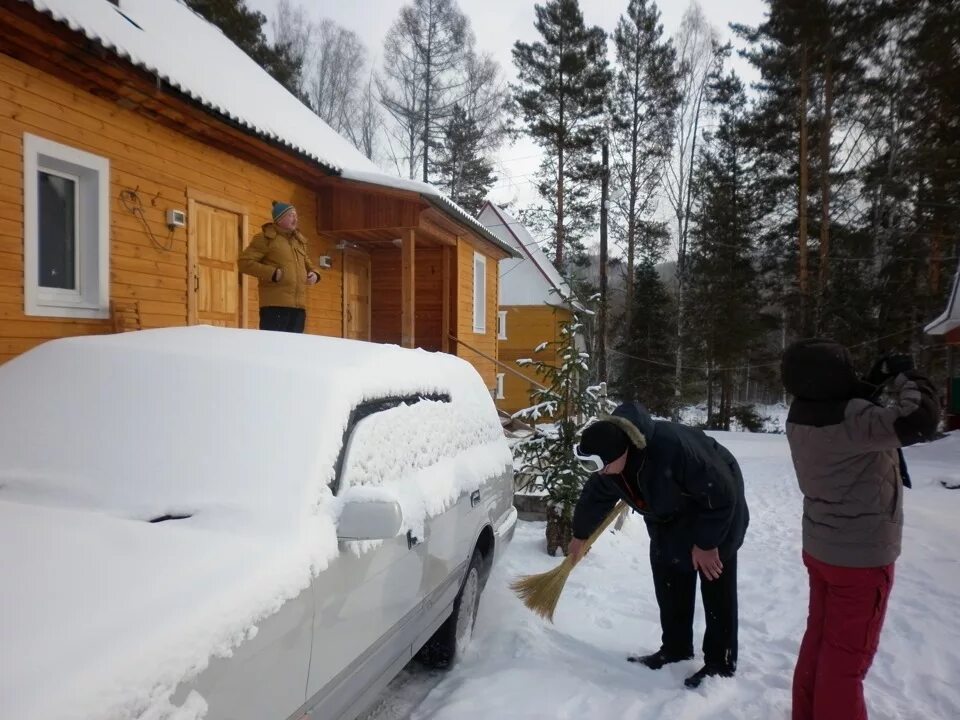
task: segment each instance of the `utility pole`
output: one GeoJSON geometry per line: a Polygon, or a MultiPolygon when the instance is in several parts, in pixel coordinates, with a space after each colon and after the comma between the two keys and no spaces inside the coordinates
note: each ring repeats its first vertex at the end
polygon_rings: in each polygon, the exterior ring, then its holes
{"type": "Polygon", "coordinates": [[[606,350],[607,328],[607,259],[608,251],[607,242],[609,165],[608,150],[608,141],[604,139],[602,145],[601,199],[600,218],[600,304],[598,316],[598,369],[600,382],[607,383],[607,355],[606,350]]]}

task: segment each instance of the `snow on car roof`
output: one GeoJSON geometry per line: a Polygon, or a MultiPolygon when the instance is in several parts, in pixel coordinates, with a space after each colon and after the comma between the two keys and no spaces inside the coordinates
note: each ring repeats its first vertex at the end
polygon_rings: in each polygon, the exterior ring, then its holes
{"type": "Polygon", "coordinates": [[[332,478],[350,411],[360,403],[377,398],[442,393],[481,412],[493,413],[491,397],[476,371],[466,362],[450,355],[326,337],[199,326],[63,339],[47,343],[0,367],[0,498],[21,497],[34,502],[92,508],[122,517],[146,519],[167,514],[192,514],[192,524],[240,531],[273,532],[297,529],[309,507],[316,504],[332,478]]]}

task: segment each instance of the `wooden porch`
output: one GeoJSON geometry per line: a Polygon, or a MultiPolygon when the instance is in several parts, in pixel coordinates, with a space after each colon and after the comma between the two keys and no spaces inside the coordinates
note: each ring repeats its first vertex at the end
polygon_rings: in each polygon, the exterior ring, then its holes
{"type": "Polygon", "coordinates": [[[459,246],[470,233],[450,220],[415,193],[381,188],[338,179],[321,187],[317,194],[317,234],[333,242],[339,251],[343,272],[343,337],[447,352],[456,351],[449,338],[458,334],[458,308],[459,246]]]}

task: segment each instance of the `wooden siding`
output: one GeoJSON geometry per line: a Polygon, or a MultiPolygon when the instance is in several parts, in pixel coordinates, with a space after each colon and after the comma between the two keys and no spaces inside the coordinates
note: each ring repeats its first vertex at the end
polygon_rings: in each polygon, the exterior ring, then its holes
{"type": "Polygon", "coordinates": [[[443,253],[441,248],[418,248],[416,255],[416,326],[415,330],[416,346],[431,351],[440,351],[442,347],[443,284],[442,267],[443,253]]]}
{"type": "MultiPolygon", "coordinates": [[[[475,333],[473,326],[473,276],[474,252],[486,254],[480,244],[462,236],[458,241],[456,283],[458,289],[457,306],[456,337],[490,358],[498,358],[498,345],[496,324],[498,305],[498,263],[493,257],[487,256],[486,271],[487,284],[486,293],[486,332],[481,334],[475,333]]],[[[496,389],[496,365],[465,346],[457,344],[457,354],[475,366],[489,389],[496,389]]]]}
{"type": "MultiPolygon", "coordinates": [[[[107,158],[110,162],[110,296],[114,301],[139,301],[143,328],[187,325],[188,262],[186,229],[177,229],[171,236],[163,220],[167,208],[186,210],[192,190],[221,199],[249,211],[251,237],[269,217],[272,200],[285,200],[297,205],[312,255],[333,254],[332,241],[314,236],[316,204],[313,190],[181,134],[129,110],[95,96],[0,53],[0,363],[49,339],[73,335],[110,332],[110,321],[25,317],[23,290],[23,134],[29,133],[107,158]],[[153,243],[138,219],[126,210],[118,197],[123,189],[139,190],[147,222],[157,241],[153,243]]],[[[321,283],[309,291],[307,332],[339,336],[342,332],[342,275],[338,267],[322,273],[321,283]]],[[[255,326],[258,321],[256,280],[251,280],[248,296],[248,324],[255,326]]]]}
{"type": "MultiPolygon", "coordinates": [[[[415,313],[414,346],[432,351],[441,351],[442,335],[442,248],[417,246],[415,253],[415,313]]],[[[401,275],[401,255],[398,249],[371,252],[372,306],[372,340],[376,342],[401,344],[401,275]]]]}
{"type": "MultiPolygon", "coordinates": [[[[498,310],[506,312],[506,339],[499,340],[499,360],[504,364],[540,383],[544,383],[544,378],[530,368],[520,367],[515,361],[526,358],[540,359],[555,365],[557,358],[556,347],[550,347],[539,354],[533,351],[544,342],[554,343],[559,339],[561,324],[570,320],[570,310],[542,305],[538,306],[501,306],[498,310]]],[[[511,414],[531,405],[530,394],[534,386],[511,373],[499,368],[498,372],[505,372],[504,385],[504,398],[497,401],[497,407],[511,414]]]]}
{"type": "Polygon", "coordinates": [[[371,341],[380,343],[401,344],[401,324],[400,320],[401,298],[401,253],[398,249],[371,252],[371,341]]]}

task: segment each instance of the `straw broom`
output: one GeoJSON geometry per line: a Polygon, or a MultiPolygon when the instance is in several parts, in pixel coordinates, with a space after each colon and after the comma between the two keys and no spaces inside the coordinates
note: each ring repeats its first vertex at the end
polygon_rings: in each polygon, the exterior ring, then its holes
{"type": "MultiPolygon", "coordinates": [[[[566,581],[574,566],[572,559],[568,554],[557,568],[544,573],[523,576],[513,581],[510,586],[527,607],[552,623],[555,610],[566,581]]],[[[584,555],[605,530],[611,525],[626,505],[623,501],[620,501],[600,525],[585,542],[584,555]]]]}

